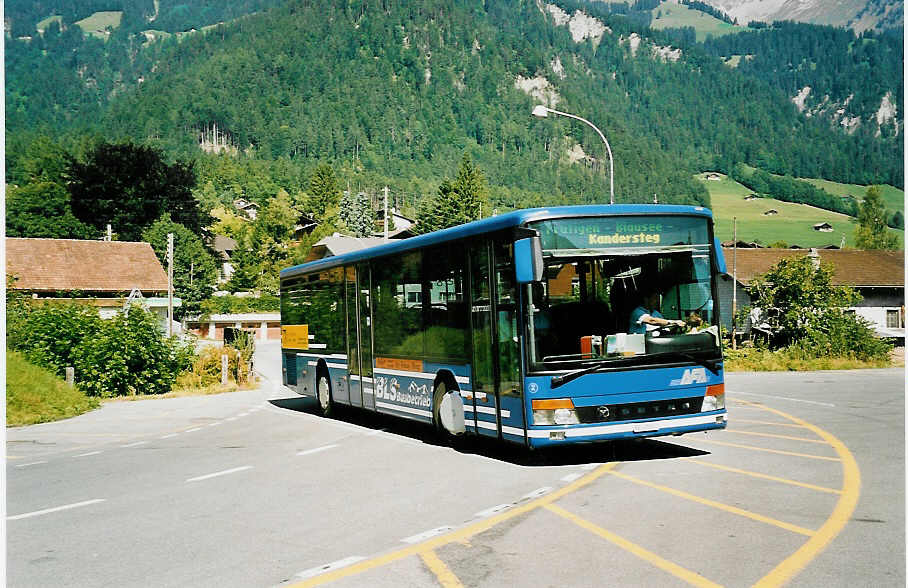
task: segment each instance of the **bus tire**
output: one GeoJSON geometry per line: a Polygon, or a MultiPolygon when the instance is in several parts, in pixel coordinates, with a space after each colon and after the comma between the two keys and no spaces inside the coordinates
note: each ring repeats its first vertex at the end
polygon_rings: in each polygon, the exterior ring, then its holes
{"type": "MultiPolygon", "coordinates": [[[[449,394],[449,385],[442,379],[436,384],[433,396],[433,422],[440,437],[449,441],[462,436],[463,430],[463,422],[460,423],[460,431],[453,431],[448,429],[443,423],[440,410],[445,396],[449,394]]],[[[456,390],[453,386],[450,389],[456,390]]],[[[457,400],[460,398],[458,393],[457,400]]]]}
{"type": "Polygon", "coordinates": [[[331,391],[330,383],[327,374],[323,370],[318,373],[316,389],[319,413],[324,417],[328,417],[332,415],[334,406],[331,391]]]}

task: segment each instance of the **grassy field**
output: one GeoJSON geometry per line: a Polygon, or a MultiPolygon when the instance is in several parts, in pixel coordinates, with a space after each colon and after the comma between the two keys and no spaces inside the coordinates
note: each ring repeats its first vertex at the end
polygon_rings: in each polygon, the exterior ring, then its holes
{"type": "MultiPolygon", "coordinates": [[[[744,200],[751,192],[748,188],[723,176],[720,181],[708,181],[704,179],[705,173],[698,176],[709,192],[716,221],[716,233],[721,241],[730,241],[733,237],[733,218],[737,217],[737,232],[739,241],[758,241],[764,245],[779,241],[806,247],[839,246],[844,235],[846,246],[854,246],[853,233],[855,225],[852,219],[845,215],[801,204],[790,203],[772,199],[762,199],[744,200]],[[833,232],[826,233],[813,230],[813,224],[828,222],[833,228],[833,232]],[[778,214],[770,216],[762,214],[771,209],[777,210],[778,214]]],[[[904,231],[894,231],[900,237],[900,243],[904,244],[904,231]]]]}
{"type": "Polygon", "coordinates": [[[71,387],[50,371],[27,362],[19,352],[6,351],[6,404],[7,426],[25,425],[53,421],[73,417],[98,407],[98,399],[86,397],[78,388],[71,387]]]}
{"type": "MultiPolygon", "coordinates": [[[[806,181],[822,189],[831,194],[841,196],[850,195],[856,197],[858,201],[862,201],[868,187],[854,184],[844,184],[818,179],[803,179],[806,181]]],[[[904,191],[889,185],[881,185],[882,195],[886,208],[892,212],[901,211],[904,215],[904,191]]]]}
{"type": "Polygon", "coordinates": [[[740,32],[748,28],[744,26],[736,27],[707,14],[680,4],[664,3],[652,11],[653,18],[651,24],[652,29],[692,27],[696,30],[696,40],[702,42],[709,36],[716,36],[740,32]]]}
{"type": "Polygon", "coordinates": [[[106,38],[105,30],[109,27],[113,29],[119,28],[122,17],[122,11],[101,11],[94,13],[88,17],[75,23],[78,26],[86,33],[102,38],[106,38]]]}
{"type": "Polygon", "coordinates": [[[62,16],[58,15],[52,15],[37,23],[36,25],[36,29],[38,32],[43,34],[51,22],[56,22],[60,25],[62,25],[62,16]]]}

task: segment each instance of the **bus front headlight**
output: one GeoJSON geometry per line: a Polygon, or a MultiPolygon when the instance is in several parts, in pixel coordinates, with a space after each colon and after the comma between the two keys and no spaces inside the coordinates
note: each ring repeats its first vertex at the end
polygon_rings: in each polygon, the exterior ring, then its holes
{"type": "Polygon", "coordinates": [[[533,423],[537,425],[560,425],[579,424],[579,420],[576,413],[572,400],[568,398],[562,399],[541,399],[532,401],[533,415],[533,423]]]}
{"type": "Polygon", "coordinates": [[[725,400],[724,383],[720,384],[708,386],[704,398],[702,409],[703,412],[721,410],[725,408],[725,400]]]}
{"type": "Polygon", "coordinates": [[[571,409],[558,409],[554,411],[554,421],[557,425],[580,424],[575,410],[571,409]]]}

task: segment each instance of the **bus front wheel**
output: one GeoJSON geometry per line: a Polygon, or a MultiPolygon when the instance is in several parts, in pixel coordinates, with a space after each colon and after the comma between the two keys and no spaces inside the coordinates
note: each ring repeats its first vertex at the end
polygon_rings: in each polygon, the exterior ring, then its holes
{"type": "Polygon", "coordinates": [[[330,383],[326,374],[322,373],[318,375],[317,388],[317,396],[320,414],[325,417],[327,417],[331,415],[333,411],[333,403],[331,395],[330,383]]]}

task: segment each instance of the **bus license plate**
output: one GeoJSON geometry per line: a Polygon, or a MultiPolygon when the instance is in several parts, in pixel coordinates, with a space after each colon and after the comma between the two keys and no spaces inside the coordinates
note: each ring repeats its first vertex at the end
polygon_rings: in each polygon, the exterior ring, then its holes
{"type": "Polygon", "coordinates": [[[639,424],[634,424],[632,429],[634,433],[643,433],[656,432],[660,429],[658,427],[648,423],[637,423],[639,424]]]}

